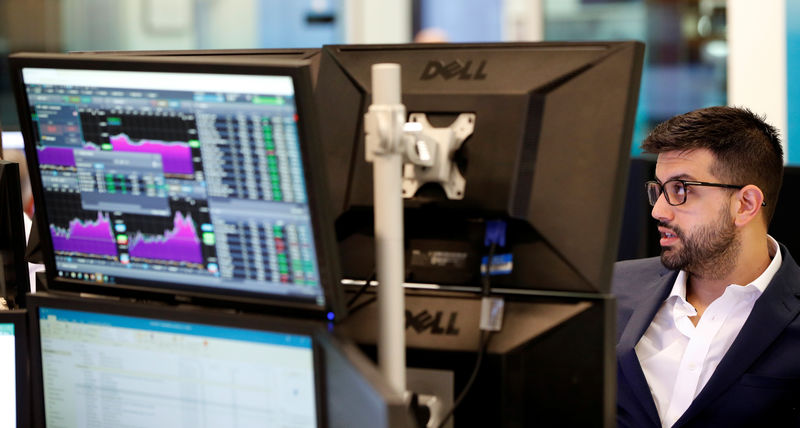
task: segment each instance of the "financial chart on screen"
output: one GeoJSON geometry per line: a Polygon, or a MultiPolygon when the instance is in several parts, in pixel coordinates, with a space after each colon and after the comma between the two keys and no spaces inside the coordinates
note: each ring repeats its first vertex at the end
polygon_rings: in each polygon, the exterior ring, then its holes
{"type": "Polygon", "coordinates": [[[22,73],[29,102],[50,236],[55,254],[58,277],[97,284],[114,284],[142,281],[300,297],[324,304],[298,133],[298,116],[292,77],[223,74],[24,68],[22,73]]]}
{"type": "Polygon", "coordinates": [[[15,325],[12,323],[0,323],[0,366],[5,368],[4,380],[0,384],[0,412],[3,416],[3,422],[0,422],[0,426],[17,426],[17,417],[16,413],[17,407],[16,394],[17,388],[16,369],[16,358],[15,325]]]}
{"type": "Polygon", "coordinates": [[[170,320],[44,307],[39,307],[39,322],[45,417],[47,426],[108,426],[151,427],[156,426],[193,427],[250,426],[317,427],[317,418],[314,361],[311,336],[259,330],[218,326],[170,320]]]}

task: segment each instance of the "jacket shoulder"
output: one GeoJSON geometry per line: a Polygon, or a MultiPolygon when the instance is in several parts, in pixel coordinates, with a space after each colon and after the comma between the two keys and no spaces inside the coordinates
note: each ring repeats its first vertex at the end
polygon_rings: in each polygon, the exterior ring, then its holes
{"type": "Polygon", "coordinates": [[[627,291],[631,286],[640,290],[643,283],[648,283],[659,278],[668,271],[662,264],[659,257],[652,257],[650,258],[638,259],[622,261],[615,263],[613,270],[612,283],[612,291],[616,294],[627,291]]]}
{"type": "Polygon", "coordinates": [[[615,263],[613,271],[612,284],[612,292],[616,298],[617,304],[617,342],[635,309],[641,306],[644,301],[655,292],[659,292],[655,287],[663,281],[662,276],[670,271],[662,265],[659,257],[630,260],[615,263]]]}

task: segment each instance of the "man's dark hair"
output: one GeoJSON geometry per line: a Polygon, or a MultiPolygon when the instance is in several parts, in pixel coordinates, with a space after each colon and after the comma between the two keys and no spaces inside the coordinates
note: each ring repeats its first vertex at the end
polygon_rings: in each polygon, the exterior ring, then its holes
{"type": "Polygon", "coordinates": [[[764,217],[768,225],[775,211],[783,176],[783,152],[778,131],[761,117],[745,108],[719,106],[700,109],[676,116],[656,126],[642,144],[643,151],[656,154],[671,151],[688,151],[696,149],[707,149],[715,155],[716,160],[711,169],[712,174],[729,184],[744,185],[753,184],[760,188],[765,196],[764,217]]]}

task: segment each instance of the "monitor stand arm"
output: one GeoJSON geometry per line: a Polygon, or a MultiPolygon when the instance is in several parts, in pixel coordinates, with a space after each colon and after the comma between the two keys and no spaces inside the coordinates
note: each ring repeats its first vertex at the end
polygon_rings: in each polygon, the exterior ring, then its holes
{"type": "Polygon", "coordinates": [[[389,384],[398,394],[406,393],[405,309],[403,284],[404,278],[403,206],[402,179],[404,143],[403,126],[405,119],[405,107],[401,103],[400,66],[396,64],[374,64],[372,68],[372,86],[373,102],[365,116],[365,130],[366,160],[373,163],[374,223],[376,272],[378,281],[377,298],[379,315],[378,338],[378,366],[389,384]]]}
{"type": "MultiPolygon", "coordinates": [[[[421,186],[427,183],[439,183],[451,200],[464,198],[465,180],[453,161],[454,153],[474,131],[475,113],[463,113],[447,128],[433,128],[424,113],[413,113],[406,124],[406,108],[401,102],[400,66],[396,64],[374,64],[372,68],[372,102],[365,116],[365,130],[366,160],[373,163],[374,230],[376,258],[378,317],[379,321],[377,342],[379,369],[394,390],[409,397],[406,380],[405,309],[403,282],[405,277],[404,262],[403,197],[411,198],[421,186]]],[[[439,416],[433,415],[428,425],[435,424],[439,416]]]]}

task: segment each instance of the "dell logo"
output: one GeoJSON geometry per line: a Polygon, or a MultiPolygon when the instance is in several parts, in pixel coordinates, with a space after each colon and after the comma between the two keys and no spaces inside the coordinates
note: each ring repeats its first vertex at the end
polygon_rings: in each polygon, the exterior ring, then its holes
{"type": "Polygon", "coordinates": [[[451,312],[446,327],[443,325],[444,311],[436,311],[434,315],[425,310],[415,315],[410,310],[405,310],[406,320],[406,329],[412,328],[418,333],[422,333],[429,329],[431,334],[438,335],[459,335],[459,330],[456,326],[457,312],[451,312]]]}
{"type": "Polygon", "coordinates": [[[421,75],[421,80],[430,80],[437,76],[442,76],[445,80],[449,80],[457,76],[461,80],[484,80],[487,76],[484,71],[486,64],[486,60],[480,61],[473,72],[473,62],[470,60],[463,64],[459,60],[452,61],[446,64],[440,61],[433,61],[427,63],[421,75]]]}

